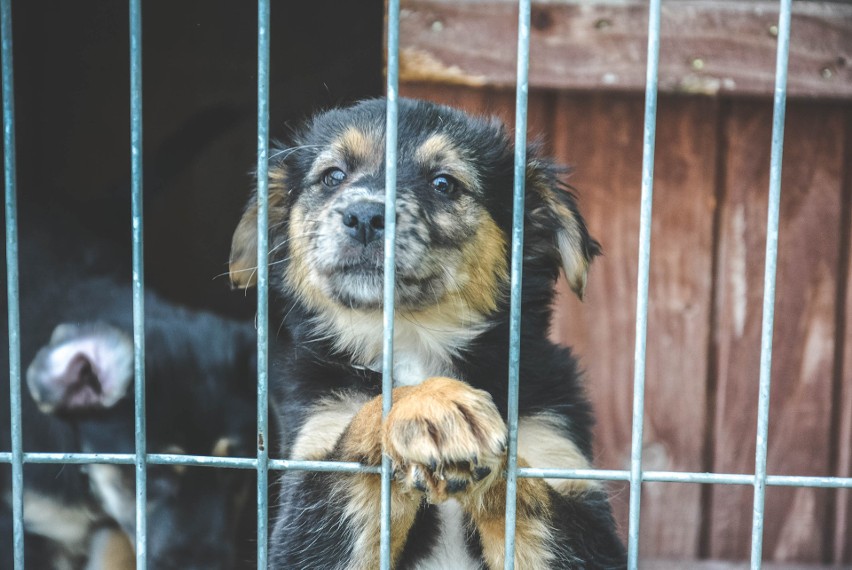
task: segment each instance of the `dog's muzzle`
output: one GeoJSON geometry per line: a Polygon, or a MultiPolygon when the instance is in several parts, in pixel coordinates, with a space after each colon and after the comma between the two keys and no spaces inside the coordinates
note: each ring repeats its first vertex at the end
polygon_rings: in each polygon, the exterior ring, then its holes
{"type": "Polygon", "coordinates": [[[368,246],[371,242],[384,240],[384,213],[385,207],[383,203],[372,201],[358,201],[346,207],[342,213],[342,223],[348,236],[364,246],[368,246]]]}

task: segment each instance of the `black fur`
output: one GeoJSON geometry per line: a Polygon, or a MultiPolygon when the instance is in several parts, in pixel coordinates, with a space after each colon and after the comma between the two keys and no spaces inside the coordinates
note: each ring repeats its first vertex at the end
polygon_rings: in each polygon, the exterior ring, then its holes
{"type": "MultiPolygon", "coordinates": [[[[113,407],[60,408],[49,414],[41,412],[27,389],[26,371],[38,351],[47,344],[55,327],[63,323],[114,328],[115,334],[130,334],[132,329],[131,288],[113,269],[116,257],[101,243],[55,219],[22,219],[20,242],[21,335],[23,443],[24,451],[134,453],[133,385],[113,407]]],[[[251,455],[253,448],[255,352],[255,335],[252,326],[174,305],[149,292],[145,296],[146,322],[146,383],[148,452],[170,452],[177,447],[187,453],[209,455],[220,438],[232,440],[230,455],[251,455]]],[[[150,465],[148,477],[148,560],[152,568],[236,568],[252,557],[251,528],[236,529],[252,476],[241,471],[188,468],[180,475],[172,467],[150,465]]],[[[108,515],[92,488],[89,475],[91,467],[71,465],[26,465],[24,469],[25,492],[51,505],[73,511],[88,509],[96,519],[91,530],[124,524],[108,515]]],[[[60,560],[75,565],[86,564],[86,547],[67,549],[28,528],[25,540],[27,568],[51,568],[60,560]]],[[[11,509],[5,500],[10,492],[9,465],[0,467],[0,568],[11,568],[11,509]]],[[[0,391],[0,451],[10,450],[8,388],[0,391]]],[[[8,340],[4,326],[0,341],[0,369],[8,370],[8,340]]],[[[121,466],[121,482],[133,497],[133,466],[121,466]]],[[[135,517],[132,504],[121,516],[130,521],[135,517]]],[[[8,315],[3,295],[2,319],[8,315]]]]}

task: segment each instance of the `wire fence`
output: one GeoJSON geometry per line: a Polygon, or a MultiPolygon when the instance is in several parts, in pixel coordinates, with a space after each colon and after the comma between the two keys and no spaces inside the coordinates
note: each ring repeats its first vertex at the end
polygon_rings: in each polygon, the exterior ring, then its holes
{"type": "MultiPolygon", "coordinates": [[[[769,398],[782,158],[791,11],[791,0],[780,1],[768,212],[755,469],[753,474],[734,474],[642,470],[645,370],[657,91],[662,0],[650,0],[646,83],[633,392],[632,450],[629,470],[517,468],[520,321],[520,305],[529,56],[531,0],[519,0],[513,225],[512,232],[511,300],[506,531],[506,570],[513,569],[516,485],[518,477],[627,481],[630,485],[628,544],[628,568],[638,568],[641,492],[643,482],[751,485],[754,489],[751,568],[761,567],[765,493],[766,486],[852,488],[852,478],[768,475],[766,471],[769,398]]],[[[11,417],[11,452],[0,452],[0,463],[11,463],[14,561],[16,570],[24,569],[23,465],[29,463],[134,465],[136,481],[136,557],[138,570],[147,568],[146,474],[148,465],[182,465],[257,470],[257,567],[267,568],[268,500],[269,470],[299,470],[381,474],[381,569],[390,569],[390,460],[385,457],[380,468],[351,463],[270,459],[268,447],[268,266],[258,263],[258,306],[257,453],[255,458],[232,458],[147,453],[145,419],[143,215],[142,208],[142,37],[141,0],[130,0],[131,138],[133,268],[136,450],[135,454],[27,453],[22,448],[20,343],[12,23],[11,0],[0,0],[2,23],[3,128],[11,417]]],[[[383,394],[383,415],[390,411],[393,380],[393,311],[398,80],[399,0],[388,1],[386,199],[383,394]]],[[[270,0],[258,0],[258,105],[257,132],[258,260],[268,255],[268,199],[270,0]]]]}

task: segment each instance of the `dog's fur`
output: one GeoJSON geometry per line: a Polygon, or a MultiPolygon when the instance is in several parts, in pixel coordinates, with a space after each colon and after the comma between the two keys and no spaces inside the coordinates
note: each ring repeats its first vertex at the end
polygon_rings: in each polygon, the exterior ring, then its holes
{"type": "MultiPolygon", "coordinates": [[[[131,285],[114,274],[115,256],[101,240],[91,240],[54,219],[24,220],[21,234],[21,334],[23,443],[25,452],[134,453],[132,298],[131,285]]],[[[150,292],[145,295],[146,331],[147,452],[245,456],[254,449],[255,333],[251,324],[225,319],[211,313],[184,309],[150,292]]],[[[116,536],[126,535],[124,559],[135,535],[135,485],[133,465],[26,465],[24,471],[25,560],[28,568],[123,568],[115,559],[116,536]]],[[[251,474],[242,471],[148,465],[148,561],[154,569],[231,569],[252,554],[252,528],[246,525],[247,536],[237,528],[251,487],[251,474]]],[[[0,569],[12,568],[9,465],[0,466],[0,569]]],[[[9,451],[9,388],[0,390],[0,450],[9,451]]],[[[8,370],[7,350],[0,349],[0,369],[8,370]]],[[[9,347],[5,327],[0,334],[3,346],[9,347]]],[[[0,310],[3,319],[7,315],[4,295],[0,310]]]]}
{"type": "MultiPolygon", "coordinates": [[[[289,458],[352,461],[379,466],[383,450],[393,461],[391,550],[394,568],[503,568],[508,374],[509,303],[508,298],[514,149],[498,121],[474,118],[448,107],[401,99],[398,129],[395,324],[393,409],[383,423],[379,394],[382,345],[385,101],[374,100],[316,115],[291,142],[272,153],[269,165],[270,278],[281,322],[272,373],[276,381],[274,401],[284,437],[282,453],[289,458]]],[[[580,373],[570,351],[547,340],[556,281],[561,270],[576,293],[582,297],[589,261],[600,252],[598,243],[589,236],[573,195],[559,181],[560,170],[532,149],[527,160],[520,377],[519,466],[586,468],[591,459],[591,411],[580,384],[580,373]]],[[[281,512],[273,531],[270,557],[274,568],[368,569],[377,567],[379,552],[379,477],[369,474],[291,472],[282,477],[281,512]]],[[[588,480],[518,480],[515,566],[524,569],[623,567],[625,561],[604,490],[588,480]]],[[[230,265],[232,282],[241,287],[253,286],[256,266],[257,198],[251,201],[234,235],[230,265]]]]}

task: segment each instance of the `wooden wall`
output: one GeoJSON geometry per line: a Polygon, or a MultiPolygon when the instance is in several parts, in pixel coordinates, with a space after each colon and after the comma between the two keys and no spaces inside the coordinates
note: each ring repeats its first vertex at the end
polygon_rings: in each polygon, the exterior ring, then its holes
{"type": "MultiPolygon", "coordinates": [[[[644,460],[645,469],[753,473],[771,122],[771,100],[664,95],[659,99],[650,285],[644,460]]],[[[852,281],[849,277],[852,201],[852,103],[795,100],[789,102],[785,143],[769,440],[769,474],[852,476],[852,281]]],[[[552,331],[558,341],[573,345],[581,356],[598,419],[596,449],[597,467],[625,469],[629,465],[643,107],[642,94],[591,93],[539,90],[530,95],[530,133],[543,136],[547,150],[562,162],[576,167],[570,181],[579,191],[581,208],[594,235],[602,242],[605,254],[593,265],[584,304],[564,290],[552,331]]],[[[751,533],[752,488],[743,486],[648,483],[643,488],[640,550],[643,558],[747,560],[751,533]]],[[[824,563],[852,563],[852,498],[848,491],[771,487],[767,493],[764,549],[767,560],[824,563]]],[[[512,124],[515,91],[405,82],[401,93],[499,115],[512,124]]],[[[625,484],[610,484],[617,516],[625,534],[629,491],[625,484]]]]}

